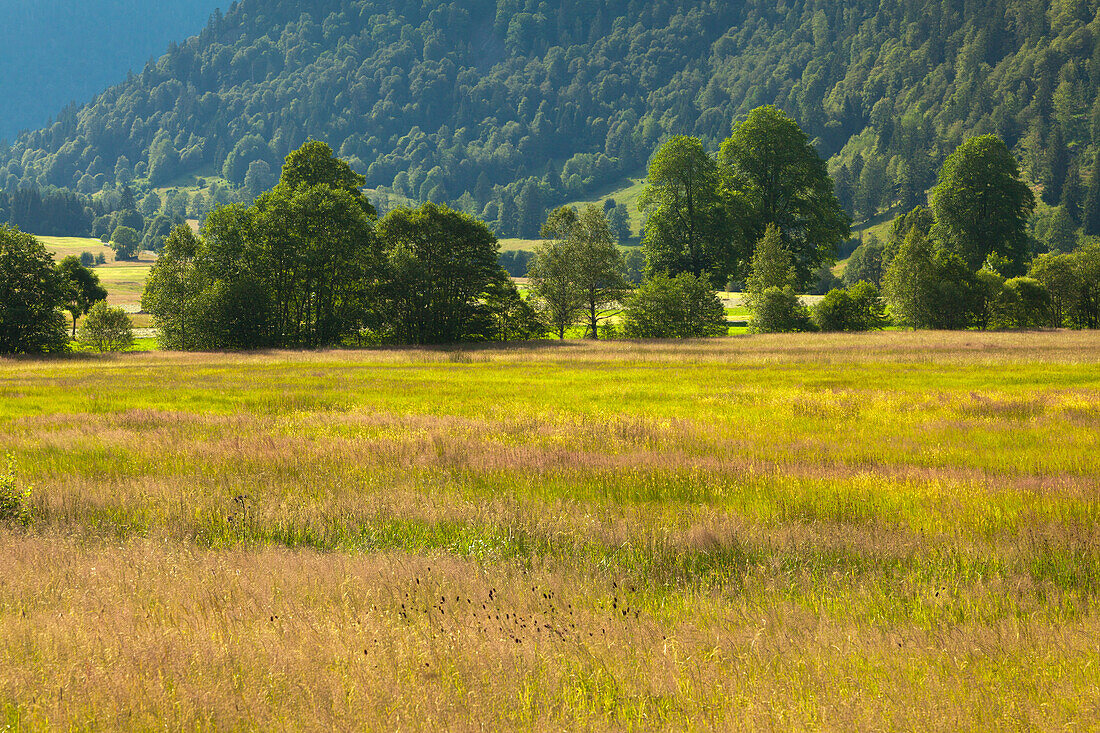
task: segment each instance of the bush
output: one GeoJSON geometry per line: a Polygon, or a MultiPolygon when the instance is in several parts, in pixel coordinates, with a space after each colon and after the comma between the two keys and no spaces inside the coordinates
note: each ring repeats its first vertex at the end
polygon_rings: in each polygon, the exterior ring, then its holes
{"type": "Polygon", "coordinates": [[[90,267],[94,266],[95,262],[95,257],[92,252],[84,251],[80,255],[80,264],[85,267],[90,267]]]}
{"type": "Polygon", "coordinates": [[[78,342],[94,351],[101,352],[122,351],[132,346],[134,342],[132,321],[122,308],[110,308],[105,302],[100,301],[91,308],[80,327],[77,338],[78,342]]]}
{"type": "Polygon", "coordinates": [[[29,523],[30,517],[29,502],[31,491],[29,487],[19,491],[16,485],[15,466],[13,457],[7,456],[7,471],[0,474],[0,522],[10,522],[25,525],[29,523]]]}
{"type": "Polygon", "coordinates": [[[866,331],[880,329],[886,325],[885,308],[878,290],[874,285],[866,282],[860,282],[847,289],[836,289],[829,291],[813,310],[814,321],[821,331],[866,331]]]}
{"type": "Polygon", "coordinates": [[[754,298],[752,331],[756,333],[774,333],[808,331],[816,330],[805,306],[801,302],[791,287],[781,288],[772,286],[766,289],[754,298]]]}
{"type": "Polygon", "coordinates": [[[623,333],[628,338],[695,338],[727,335],[728,331],[724,308],[711,288],[708,280],[689,273],[682,273],[674,278],[662,274],[642,284],[624,303],[623,333]]]}

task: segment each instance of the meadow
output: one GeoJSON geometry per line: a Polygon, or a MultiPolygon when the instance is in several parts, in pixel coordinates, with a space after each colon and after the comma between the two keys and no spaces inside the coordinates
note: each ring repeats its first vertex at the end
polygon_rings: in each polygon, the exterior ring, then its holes
{"type": "Polygon", "coordinates": [[[686,342],[562,342],[454,348],[212,354],[154,353],[0,360],[0,450],[14,456],[17,485],[32,487],[29,523],[0,525],[0,729],[690,730],[1089,729],[1100,722],[1100,334],[1087,332],[891,334],[760,336],[686,342]]]}

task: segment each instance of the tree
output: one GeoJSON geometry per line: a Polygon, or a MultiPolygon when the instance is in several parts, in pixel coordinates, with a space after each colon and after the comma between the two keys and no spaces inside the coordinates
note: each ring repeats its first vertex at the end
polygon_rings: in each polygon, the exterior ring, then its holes
{"type": "Polygon", "coordinates": [[[586,316],[588,336],[593,339],[598,339],[598,325],[614,314],[608,310],[630,292],[631,287],[624,277],[625,263],[623,256],[615,244],[615,240],[604,212],[597,205],[589,205],[582,210],[575,225],[569,231],[567,238],[572,240],[571,251],[576,260],[576,273],[586,316]]]}
{"type": "Polygon", "coordinates": [[[353,170],[347,162],[336,157],[331,147],[327,143],[311,140],[289,154],[285,159],[279,182],[290,188],[309,187],[320,185],[325,185],[335,190],[343,190],[352,195],[370,218],[375,218],[377,213],[374,207],[363,193],[362,188],[365,183],[365,177],[353,170]]]}
{"type": "Polygon", "coordinates": [[[116,254],[116,259],[121,260],[131,260],[135,258],[138,252],[141,240],[136,230],[128,226],[119,226],[113,232],[110,243],[116,254]]]}
{"type": "Polygon", "coordinates": [[[725,282],[738,271],[745,248],[739,244],[731,216],[729,203],[721,197],[719,168],[697,138],[678,136],[670,139],[655,153],[649,165],[647,183],[638,203],[646,218],[643,241],[650,273],[666,272],[672,276],[686,271],[698,276],[706,275],[716,284],[725,282]]]}
{"type": "Polygon", "coordinates": [[[935,246],[919,227],[912,227],[888,268],[883,279],[885,297],[892,320],[899,325],[915,328],[964,328],[972,319],[974,308],[974,275],[957,254],[935,246]]]}
{"type": "Polygon", "coordinates": [[[250,163],[247,170],[243,183],[243,189],[250,198],[256,198],[264,191],[272,187],[275,183],[274,176],[272,172],[271,167],[266,161],[258,160],[250,163]]]}
{"type": "Polygon", "coordinates": [[[454,343],[478,337],[475,327],[486,291],[492,284],[507,276],[498,263],[498,241],[483,223],[465,214],[429,202],[417,209],[396,209],[385,216],[377,227],[391,270],[388,294],[389,327],[395,340],[401,343],[421,344],[454,343]]]}
{"type": "Polygon", "coordinates": [[[218,347],[217,339],[212,337],[212,315],[208,311],[212,279],[200,265],[199,256],[205,245],[187,225],[181,225],[173,230],[165,241],[161,254],[151,268],[146,280],[141,302],[142,309],[151,314],[158,329],[158,344],[164,349],[193,350],[218,347]]]}
{"type": "Polygon", "coordinates": [[[533,252],[528,273],[533,294],[541,302],[547,320],[559,339],[564,339],[565,333],[579,318],[584,309],[584,296],[577,271],[578,261],[573,249],[575,242],[569,235],[579,220],[576,211],[570,207],[561,207],[551,212],[540,233],[545,239],[533,252]]]}
{"type": "Polygon", "coordinates": [[[1046,324],[1056,328],[1068,325],[1075,325],[1073,316],[1079,311],[1084,286],[1073,254],[1052,253],[1039,255],[1032,261],[1027,275],[1045,286],[1050,298],[1050,321],[1046,324]]]}
{"type": "Polygon", "coordinates": [[[629,218],[629,212],[625,204],[616,204],[607,211],[608,220],[612,230],[617,240],[621,244],[627,242],[632,235],[629,218]]]}
{"type": "Polygon", "coordinates": [[[1100,151],[1093,156],[1093,164],[1082,212],[1082,222],[1085,234],[1089,236],[1100,236],[1100,151]]]}
{"type": "Polygon", "coordinates": [[[50,255],[39,241],[11,226],[1,225],[0,230],[0,353],[46,353],[64,351],[67,347],[66,324],[62,312],[64,293],[60,278],[50,255]]]}
{"type": "Polygon", "coordinates": [[[946,247],[961,256],[971,270],[977,270],[992,252],[1009,259],[1016,270],[1022,271],[1028,251],[1027,221],[1035,205],[1033,193],[1020,178],[1017,162],[1000,139],[991,134],[968,139],[948,157],[941,169],[938,182],[931,194],[932,207],[935,218],[934,235],[946,247]]]}
{"type": "Polygon", "coordinates": [[[724,309],[708,280],[689,273],[681,273],[674,278],[662,273],[645,282],[626,299],[623,306],[623,331],[626,338],[700,338],[726,335],[728,331],[724,309]]]}
{"type": "Polygon", "coordinates": [[[807,287],[819,266],[834,263],[838,245],[849,237],[850,220],[841,207],[824,163],[796,122],[777,108],[770,105],[754,109],[744,121],[735,124],[731,136],[722,144],[719,159],[723,185],[733,203],[749,242],[761,240],[769,226],[776,227],[793,259],[797,287],[807,287]]]}
{"type": "Polygon", "coordinates": [[[885,267],[884,260],[885,247],[877,238],[872,235],[852,253],[845,267],[842,277],[844,283],[850,286],[860,282],[869,282],[877,287],[881,285],[885,267]]]}
{"type": "Polygon", "coordinates": [[[83,265],[80,258],[71,255],[64,258],[57,266],[64,294],[65,308],[73,318],[72,337],[76,338],[77,319],[88,312],[94,304],[107,298],[107,291],[100,285],[99,276],[83,265]]]}
{"type": "Polygon", "coordinates": [[[754,249],[751,272],[746,282],[745,304],[753,314],[752,330],[759,333],[809,330],[812,325],[808,312],[798,299],[793,287],[797,277],[790,252],[785,247],[781,233],[776,226],[770,224],[754,249]]]}
{"type": "Polygon", "coordinates": [[[271,346],[316,346],[339,343],[379,323],[381,290],[385,263],[375,230],[374,209],[357,187],[363,181],[343,161],[331,160],[331,150],[322,143],[312,142],[287,157],[283,180],[248,206],[237,204],[218,208],[208,216],[199,238],[177,229],[169,237],[161,257],[152,270],[143,299],[166,340],[180,348],[253,348],[271,346]]]}
{"type": "Polygon", "coordinates": [[[510,341],[540,339],[547,334],[547,326],[533,306],[523,298],[513,282],[507,278],[498,278],[490,281],[483,296],[485,326],[482,330],[479,340],[494,341],[510,341]]]}
{"type": "Polygon", "coordinates": [[[1064,189],[1070,165],[1070,158],[1060,125],[1054,124],[1047,142],[1045,157],[1046,177],[1042,198],[1049,206],[1057,206],[1062,202],[1064,189]]]}
{"type": "Polygon", "coordinates": [[[98,301],[88,312],[87,316],[81,325],[78,340],[85,347],[100,353],[126,350],[132,346],[134,342],[132,321],[123,309],[110,307],[103,301],[98,301]]]}
{"type": "Polygon", "coordinates": [[[996,316],[991,320],[990,327],[995,328],[1022,329],[1033,329],[1049,325],[1051,318],[1051,295],[1045,286],[1037,280],[1027,277],[1018,277],[1005,281],[996,306],[996,316]]]}

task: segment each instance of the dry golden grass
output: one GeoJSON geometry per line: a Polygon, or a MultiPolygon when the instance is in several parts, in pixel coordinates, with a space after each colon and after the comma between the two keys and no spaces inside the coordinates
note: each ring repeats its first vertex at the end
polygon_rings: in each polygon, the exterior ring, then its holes
{"type": "Polygon", "coordinates": [[[16,455],[20,482],[33,484],[33,522],[0,530],[0,728],[33,729],[783,729],[1088,729],[1100,724],[1100,510],[1100,335],[1086,333],[897,335],[764,337],[683,343],[546,344],[494,347],[247,354],[140,354],[99,358],[0,361],[0,449],[16,455]]]}

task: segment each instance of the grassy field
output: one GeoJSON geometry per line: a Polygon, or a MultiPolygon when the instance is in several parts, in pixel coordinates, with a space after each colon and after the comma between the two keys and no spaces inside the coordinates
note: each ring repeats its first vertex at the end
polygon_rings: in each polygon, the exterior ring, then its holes
{"type": "Polygon", "coordinates": [[[0,445],[16,457],[18,486],[33,486],[29,527],[0,526],[0,729],[686,729],[1087,729],[1100,721],[1100,333],[931,333],[737,338],[679,344],[570,342],[503,347],[197,355],[154,353],[91,358],[0,360],[0,445]]]}
{"type": "Polygon", "coordinates": [[[93,270],[108,293],[107,301],[111,306],[121,307],[130,312],[136,328],[152,327],[152,321],[146,314],[138,314],[141,297],[149,271],[156,257],[152,253],[143,252],[136,261],[117,261],[112,249],[96,238],[35,236],[58,261],[69,255],[77,256],[86,251],[94,255],[102,253],[106,259],[106,264],[95,266],[93,270]]]}

